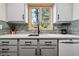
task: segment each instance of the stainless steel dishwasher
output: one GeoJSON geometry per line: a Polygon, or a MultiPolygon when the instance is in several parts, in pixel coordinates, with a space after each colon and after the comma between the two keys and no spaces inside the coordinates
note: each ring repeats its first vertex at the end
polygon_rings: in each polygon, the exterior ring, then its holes
{"type": "Polygon", "coordinates": [[[79,56],[79,40],[75,39],[67,39],[63,40],[59,40],[59,56],[79,56]]]}

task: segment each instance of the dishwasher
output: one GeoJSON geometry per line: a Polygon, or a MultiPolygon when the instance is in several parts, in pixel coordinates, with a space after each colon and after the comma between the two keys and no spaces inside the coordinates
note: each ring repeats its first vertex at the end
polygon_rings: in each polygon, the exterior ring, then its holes
{"type": "Polygon", "coordinates": [[[59,40],[59,56],[79,56],[79,40],[75,39],[67,39],[63,40],[59,40]]]}

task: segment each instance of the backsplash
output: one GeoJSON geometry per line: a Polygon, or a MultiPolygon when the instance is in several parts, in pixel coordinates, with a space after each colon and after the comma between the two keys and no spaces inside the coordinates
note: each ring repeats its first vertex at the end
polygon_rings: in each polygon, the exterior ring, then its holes
{"type": "Polygon", "coordinates": [[[79,20],[76,20],[72,22],[70,27],[69,27],[71,35],[72,34],[78,34],[79,36],[79,20]]]}
{"type": "Polygon", "coordinates": [[[18,34],[20,33],[23,34],[21,33],[25,34],[29,33],[28,28],[28,24],[24,23],[25,24],[19,23],[8,23],[10,28],[12,24],[13,25],[14,25],[16,29],[16,33],[18,34]]]}
{"type": "Polygon", "coordinates": [[[10,29],[7,23],[8,22],[2,21],[0,19],[0,25],[2,25],[2,29],[0,29],[0,35],[3,34],[8,34],[10,29]]]}
{"type": "MultiPolygon", "coordinates": [[[[0,21],[0,25],[2,25],[2,29],[0,29],[0,34],[7,34],[8,33],[9,35],[11,28],[10,30],[11,25],[14,25],[16,28],[16,33],[19,34],[25,34],[32,33],[32,32],[28,30],[28,24],[24,23],[25,24],[21,23],[8,23],[4,21],[0,21]]],[[[78,34],[77,33],[79,34],[78,32],[79,32],[79,29],[78,31],[79,26],[78,27],[79,22],[78,21],[75,21],[71,23],[73,24],[68,28],[70,28],[70,32],[74,34],[78,34]],[[77,24],[74,24],[75,23],[77,24]],[[76,27],[76,25],[77,25],[77,26],[76,27]],[[72,30],[72,28],[73,28],[73,29],[72,30]]],[[[54,29],[52,30],[44,31],[40,31],[40,33],[41,33],[44,34],[42,33],[47,34],[56,34],[61,33],[60,29],[62,28],[58,27],[58,25],[54,25],[54,29]]]]}
{"type": "MultiPolygon", "coordinates": [[[[28,24],[24,23],[26,24],[16,23],[11,24],[13,23],[9,23],[9,26],[14,25],[16,28],[16,33],[19,34],[19,33],[24,34],[32,33],[32,32],[28,30],[28,24]]],[[[42,33],[46,33],[44,34],[49,33],[50,34],[55,33],[59,33],[59,30],[58,29],[54,29],[54,30],[42,31],[39,32],[42,33]]]]}

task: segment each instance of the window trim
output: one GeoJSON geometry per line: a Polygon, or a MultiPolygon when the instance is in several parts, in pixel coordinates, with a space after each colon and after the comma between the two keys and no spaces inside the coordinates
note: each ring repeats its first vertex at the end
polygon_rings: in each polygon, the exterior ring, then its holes
{"type": "MultiPolygon", "coordinates": [[[[53,7],[28,7],[28,13],[29,11],[28,15],[29,19],[28,17],[28,30],[35,31],[33,30],[37,30],[37,27],[36,29],[31,26],[32,24],[31,17],[32,19],[31,14],[31,9],[34,8],[40,9],[44,8],[50,8],[50,16],[51,14],[50,18],[51,24],[51,28],[49,29],[45,28],[47,29],[43,29],[39,28],[41,30],[39,31],[46,30],[53,30],[54,29],[53,24],[53,7]]],[[[43,12],[40,12],[39,15],[39,19],[43,18],[42,17],[41,14],[43,12]]],[[[40,10],[40,11],[41,11],[42,10],[40,10]]],[[[39,26],[40,28],[40,25],[39,26]]]]}

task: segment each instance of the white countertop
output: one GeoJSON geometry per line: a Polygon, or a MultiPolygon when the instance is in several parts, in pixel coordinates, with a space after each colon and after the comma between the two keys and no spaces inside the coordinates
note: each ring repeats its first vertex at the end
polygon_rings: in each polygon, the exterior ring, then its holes
{"type": "Polygon", "coordinates": [[[0,38],[61,38],[59,39],[64,38],[70,38],[79,39],[79,35],[66,34],[41,34],[38,36],[27,36],[30,34],[8,34],[4,35],[0,35],[0,38]]]}

